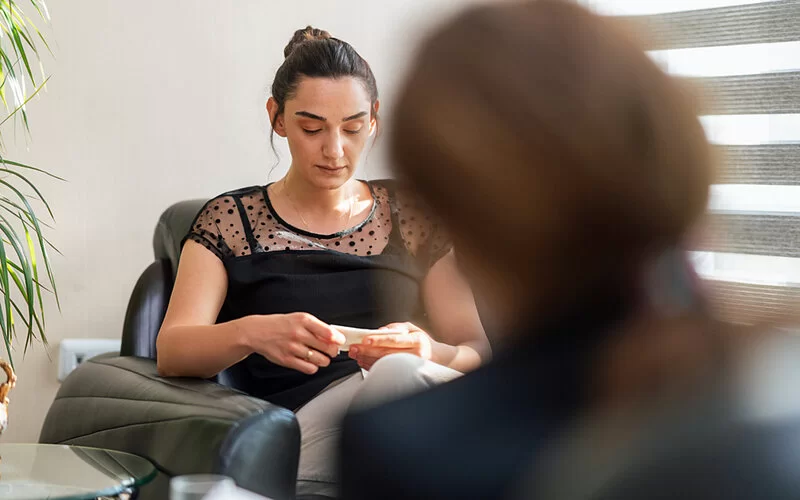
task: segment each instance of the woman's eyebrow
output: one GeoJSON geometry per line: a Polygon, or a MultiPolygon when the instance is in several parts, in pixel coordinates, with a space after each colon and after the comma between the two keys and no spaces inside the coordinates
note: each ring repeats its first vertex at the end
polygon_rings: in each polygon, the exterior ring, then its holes
{"type": "MultiPolygon", "coordinates": [[[[327,120],[326,118],[306,111],[299,111],[294,114],[296,115],[320,121],[326,122],[327,120]]],[[[344,118],[342,121],[343,122],[351,121],[363,117],[369,113],[366,111],[362,111],[355,114],[344,118]]]]}

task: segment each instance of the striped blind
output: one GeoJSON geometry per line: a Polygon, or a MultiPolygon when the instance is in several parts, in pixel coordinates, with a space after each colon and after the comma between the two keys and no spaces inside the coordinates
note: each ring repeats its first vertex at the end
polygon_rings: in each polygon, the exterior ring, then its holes
{"type": "Polygon", "coordinates": [[[586,4],[605,14],[625,17],[639,31],[653,58],[672,74],[690,79],[702,89],[704,98],[699,113],[708,135],[721,159],[720,171],[712,188],[708,222],[693,254],[699,272],[711,289],[715,310],[729,321],[754,323],[800,300],[800,0],[584,0],[586,4]]]}

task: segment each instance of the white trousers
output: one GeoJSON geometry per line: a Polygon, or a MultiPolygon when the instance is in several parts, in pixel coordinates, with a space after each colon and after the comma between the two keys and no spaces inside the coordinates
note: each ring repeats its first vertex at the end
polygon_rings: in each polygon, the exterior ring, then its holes
{"type": "Polygon", "coordinates": [[[393,354],[378,360],[368,372],[363,370],[334,382],[296,412],[301,432],[301,447],[298,473],[297,496],[313,494],[338,497],[338,449],[342,418],[350,408],[363,409],[419,392],[463,375],[457,371],[410,354],[393,354]]]}

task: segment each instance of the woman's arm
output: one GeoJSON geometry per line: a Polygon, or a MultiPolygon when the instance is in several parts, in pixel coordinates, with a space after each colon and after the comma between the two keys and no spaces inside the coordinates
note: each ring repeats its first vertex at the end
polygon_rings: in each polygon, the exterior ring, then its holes
{"type": "Polygon", "coordinates": [[[244,334],[235,321],[222,324],[215,324],[227,292],[227,275],[223,264],[215,255],[198,243],[190,240],[185,243],[182,251],[175,283],[166,314],[157,338],[157,361],[159,373],[163,376],[182,376],[211,377],[250,354],[244,334]]]}
{"type": "Polygon", "coordinates": [[[227,274],[223,264],[215,255],[198,243],[190,240],[183,247],[175,284],[165,318],[157,338],[157,361],[159,374],[163,376],[178,376],[211,377],[255,352],[261,354],[274,363],[309,374],[316,372],[319,366],[327,366],[338,351],[337,343],[345,342],[343,336],[309,314],[299,313],[280,315],[249,316],[224,323],[215,324],[227,292],[227,274]]]}
{"type": "Polygon", "coordinates": [[[491,358],[491,349],[480,319],[473,294],[466,280],[459,270],[453,250],[435,263],[424,280],[422,288],[423,298],[430,325],[430,333],[433,338],[431,360],[437,363],[462,372],[471,371],[491,358]]]}

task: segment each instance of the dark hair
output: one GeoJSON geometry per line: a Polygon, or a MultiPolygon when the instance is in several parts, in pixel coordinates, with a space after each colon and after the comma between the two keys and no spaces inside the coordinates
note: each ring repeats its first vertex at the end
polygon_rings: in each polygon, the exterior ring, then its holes
{"type": "MultiPolygon", "coordinates": [[[[279,106],[275,117],[283,113],[286,101],[292,98],[302,77],[321,78],[332,78],[353,77],[361,80],[370,97],[372,117],[378,119],[374,108],[378,98],[378,92],[375,77],[369,65],[349,43],[333,37],[326,31],[307,26],[306,28],[296,31],[284,50],[285,60],[277,71],[271,87],[271,94],[279,106]]],[[[270,134],[270,141],[272,145],[274,129],[270,134]]],[[[274,128],[274,117],[270,116],[271,124],[274,128]]]]}

